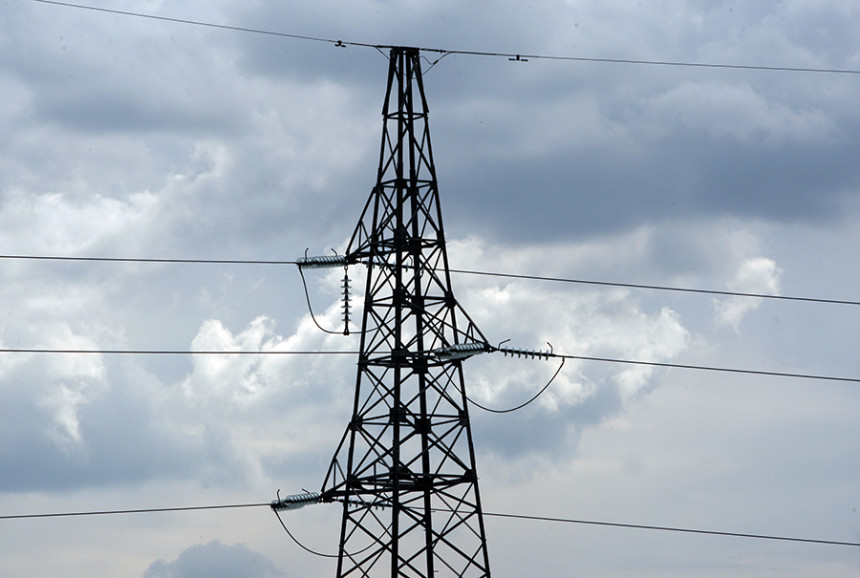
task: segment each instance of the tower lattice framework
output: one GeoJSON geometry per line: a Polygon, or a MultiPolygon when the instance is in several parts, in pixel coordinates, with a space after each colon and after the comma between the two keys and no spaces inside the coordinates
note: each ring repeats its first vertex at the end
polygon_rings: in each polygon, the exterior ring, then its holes
{"type": "Polygon", "coordinates": [[[439,577],[443,576],[490,577],[489,562],[462,366],[463,352],[484,347],[487,341],[458,304],[452,291],[435,167],[430,142],[428,116],[418,48],[393,47],[390,52],[388,80],[383,109],[384,121],[377,182],[366,204],[346,252],[346,263],[365,263],[367,271],[353,414],[325,478],[321,494],[322,501],[340,501],[343,505],[336,576],[439,577]]]}

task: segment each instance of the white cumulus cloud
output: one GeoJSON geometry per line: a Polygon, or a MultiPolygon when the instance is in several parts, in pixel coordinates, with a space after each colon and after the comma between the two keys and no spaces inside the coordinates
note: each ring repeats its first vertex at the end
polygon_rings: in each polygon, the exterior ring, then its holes
{"type": "MultiPolygon", "coordinates": [[[[747,259],[742,263],[735,276],[727,285],[728,290],[735,292],[769,295],[778,295],[781,271],[774,260],[763,257],[754,257],[747,259]]],[[[762,298],[739,296],[732,296],[725,299],[715,301],[715,320],[718,325],[730,326],[737,332],[744,317],[749,313],[755,310],[761,304],[762,298]]]]}

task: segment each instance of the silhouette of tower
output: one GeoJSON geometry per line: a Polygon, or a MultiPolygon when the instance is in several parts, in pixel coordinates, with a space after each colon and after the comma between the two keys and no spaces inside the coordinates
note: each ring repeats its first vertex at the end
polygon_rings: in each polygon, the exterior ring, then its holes
{"type": "Polygon", "coordinates": [[[490,576],[489,564],[462,365],[463,358],[489,350],[486,340],[459,305],[452,291],[418,48],[391,47],[377,183],[367,201],[344,258],[344,264],[365,264],[367,271],[353,414],[323,483],[320,500],[343,502],[337,570],[337,576],[390,576],[395,577],[490,576]]]}

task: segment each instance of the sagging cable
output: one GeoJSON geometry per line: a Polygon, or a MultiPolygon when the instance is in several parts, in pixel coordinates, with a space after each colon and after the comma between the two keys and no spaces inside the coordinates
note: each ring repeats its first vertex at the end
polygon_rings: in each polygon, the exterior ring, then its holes
{"type": "MultiPolygon", "coordinates": [[[[294,543],[307,552],[316,556],[327,558],[339,558],[338,554],[330,554],[317,551],[305,545],[294,536],[287,526],[280,514],[280,511],[287,510],[295,510],[311,504],[322,503],[325,501],[321,493],[305,491],[301,494],[288,495],[281,500],[278,489],[276,494],[278,499],[270,504],[280,524],[286,533],[294,543]]],[[[363,549],[353,553],[343,553],[347,557],[363,553],[371,547],[373,542],[363,549]]]]}
{"type": "Polygon", "coordinates": [[[275,513],[278,520],[284,530],[294,543],[307,552],[316,556],[326,558],[338,558],[338,554],[328,554],[314,550],[305,545],[301,542],[292,534],[283,520],[279,512],[276,509],[275,513]]]}
{"type": "Polygon", "coordinates": [[[341,334],[347,336],[350,334],[349,328],[350,312],[349,294],[350,282],[348,275],[348,264],[345,256],[336,254],[325,256],[314,256],[310,257],[306,255],[297,259],[296,262],[301,277],[307,304],[310,315],[313,322],[319,329],[325,333],[336,335],[341,334]],[[342,332],[330,330],[322,327],[315,317],[311,303],[308,286],[302,270],[306,268],[323,268],[336,267],[343,266],[344,270],[344,276],[342,282],[342,316],[344,323],[344,328],[342,332]]]}
{"type": "Polygon", "coordinates": [[[487,407],[475,401],[469,397],[466,398],[470,403],[485,411],[496,414],[505,414],[514,412],[524,408],[539,398],[550,386],[559,374],[564,366],[566,360],[563,357],[561,363],[549,381],[532,397],[523,403],[514,407],[502,410],[495,409],[487,407]]]}

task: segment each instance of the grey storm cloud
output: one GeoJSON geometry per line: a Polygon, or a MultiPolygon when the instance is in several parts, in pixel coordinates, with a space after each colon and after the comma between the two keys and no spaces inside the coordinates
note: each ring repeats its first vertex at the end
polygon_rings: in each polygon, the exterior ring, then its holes
{"type": "MultiPolygon", "coordinates": [[[[324,335],[310,320],[300,279],[293,266],[260,264],[118,263],[20,259],[13,256],[121,257],[289,261],[303,254],[342,252],[376,179],[387,64],[386,51],[111,14],[22,0],[5,2],[0,36],[0,349],[219,350],[356,350],[357,336],[324,335]]],[[[576,279],[852,299],[860,280],[855,248],[860,242],[858,75],[508,58],[425,52],[425,87],[451,267],[576,279]]],[[[569,360],[547,392],[521,411],[504,417],[471,410],[485,508],[496,511],[851,539],[857,532],[857,387],[569,360]]],[[[278,490],[316,489],[350,419],[355,375],[354,356],[55,355],[0,352],[0,514],[268,500],[278,490]]],[[[322,2],[130,2],[121,8],[169,17],[348,41],[526,54],[860,70],[860,7],[851,2],[640,2],[322,2]]],[[[615,288],[452,273],[457,299],[491,342],[589,356],[857,377],[856,308],[615,288]]],[[[147,578],[209,576],[331,575],[328,565],[290,546],[269,513],[231,511],[228,515],[77,520],[55,525],[0,523],[0,574],[18,576],[143,575],[147,578]]],[[[582,573],[595,576],[813,576],[857,573],[856,559],[844,551],[765,548],[746,542],[681,542],[647,533],[623,536],[494,519],[487,522],[494,570],[501,575],[567,576],[574,558],[582,573]]],[[[549,362],[485,356],[464,363],[469,396],[488,408],[511,408],[540,391],[558,367],[549,362]]],[[[307,274],[310,298],[321,326],[340,327],[340,271],[307,274]]],[[[307,508],[288,520],[313,544],[334,551],[338,525],[332,510],[307,508]]],[[[363,270],[352,266],[354,312],[361,310],[363,270]]]]}
{"type": "Polygon", "coordinates": [[[172,563],[162,560],[155,561],[143,574],[143,578],[234,578],[240,576],[248,578],[277,578],[288,576],[277,569],[273,563],[262,555],[253,551],[245,544],[226,545],[218,541],[192,546],[183,551],[172,563]]]}

